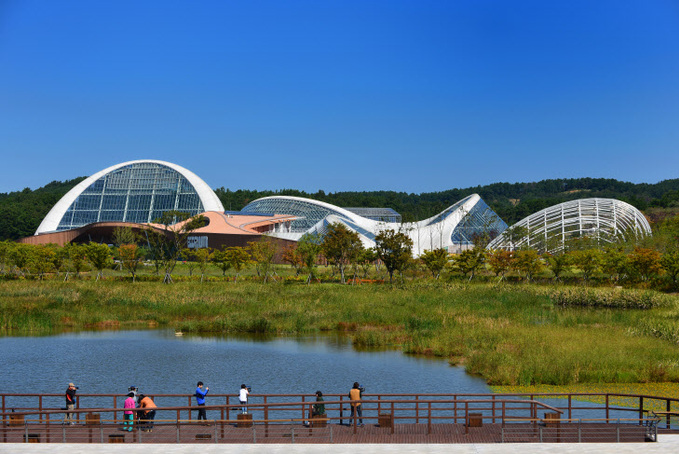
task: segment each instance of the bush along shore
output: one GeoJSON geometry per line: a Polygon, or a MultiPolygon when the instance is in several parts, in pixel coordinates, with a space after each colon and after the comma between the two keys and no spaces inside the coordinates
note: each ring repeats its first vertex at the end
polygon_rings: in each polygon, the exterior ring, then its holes
{"type": "Polygon", "coordinates": [[[419,281],[403,286],[375,285],[289,285],[283,281],[266,285],[253,282],[179,282],[170,286],[157,282],[140,282],[132,286],[128,282],[83,280],[47,281],[0,280],[0,328],[4,335],[41,335],[67,330],[104,329],[134,329],[142,327],[164,327],[194,333],[219,335],[258,333],[276,336],[299,335],[327,332],[343,332],[351,337],[355,348],[371,349],[394,348],[404,352],[445,358],[453,365],[463,365],[469,373],[481,376],[491,385],[565,385],[587,383],[679,382],[679,297],[646,290],[505,284],[419,281]]]}

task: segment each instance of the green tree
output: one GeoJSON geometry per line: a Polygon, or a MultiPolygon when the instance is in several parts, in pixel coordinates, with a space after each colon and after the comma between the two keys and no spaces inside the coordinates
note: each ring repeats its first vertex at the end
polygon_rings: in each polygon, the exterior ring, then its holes
{"type": "Polygon", "coordinates": [[[409,236],[402,232],[398,232],[392,229],[385,229],[378,233],[375,237],[377,255],[383,263],[389,274],[390,279],[390,283],[393,283],[393,275],[394,271],[402,272],[412,259],[412,253],[413,243],[409,236]]]}
{"type": "Polygon", "coordinates": [[[210,259],[218,268],[222,270],[223,276],[225,276],[226,271],[231,267],[231,263],[229,262],[229,258],[226,249],[219,250],[214,250],[211,254],[210,259]]]}
{"type": "Polygon", "coordinates": [[[297,244],[289,244],[284,247],[282,254],[282,260],[285,262],[290,263],[294,270],[296,275],[299,275],[303,267],[303,262],[301,257],[299,253],[297,244]]]}
{"type": "Polygon", "coordinates": [[[618,283],[623,276],[627,273],[629,266],[628,258],[620,246],[612,246],[605,249],[601,258],[601,266],[602,272],[609,276],[610,280],[614,283],[618,283]]]}
{"type": "MultiPolygon", "coordinates": [[[[172,283],[172,273],[181,254],[183,249],[186,247],[188,238],[193,231],[205,225],[206,220],[204,216],[200,215],[192,217],[188,213],[171,210],[164,213],[154,222],[160,225],[161,235],[155,235],[157,243],[154,255],[158,256],[160,260],[160,265],[163,269],[164,273],[163,283],[167,284],[172,283]]],[[[151,238],[153,235],[148,230],[155,231],[148,227],[146,230],[151,238]]]]}
{"type": "Polygon", "coordinates": [[[495,249],[487,252],[487,261],[490,268],[496,277],[500,277],[500,281],[503,281],[507,272],[513,266],[514,252],[502,249],[495,249]]]}
{"type": "MultiPolygon", "coordinates": [[[[363,278],[367,278],[370,269],[372,265],[379,261],[375,247],[371,248],[363,248],[356,259],[357,262],[360,266],[363,272],[363,278]]],[[[375,271],[379,271],[377,267],[375,271]]]]}
{"type": "Polygon", "coordinates": [[[560,281],[561,275],[569,269],[570,265],[569,256],[563,251],[552,254],[546,254],[546,260],[548,267],[552,273],[554,277],[554,281],[560,281]]]}
{"type": "Polygon", "coordinates": [[[630,268],[634,275],[644,282],[648,281],[662,270],[660,253],[656,250],[648,248],[636,247],[628,256],[629,264],[630,268]]]}
{"type": "Polygon", "coordinates": [[[351,264],[363,247],[357,232],[351,230],[342,223],[332,223],[327,226],[326,232],[324,235],[322,245],[322,251],[329,263],[336,266],[340,270],[341,283],[345,283],[345,270],[347,266],[351,264]]]}
{"type": "Polygon", "coordinates": [[[31,244],[17,243],[12,245],[8,252],[8,259],[17,274],[25,275],[26,271],[28,271],[29,265],[33,257],[33,248],[31,244]]]}
{"type": "Polygon", "coordinates": [[[514,258],[514,267],[519,273],[523,273],[529,282],[533,280],[533,276],[541,271],[543,264],[539,254],[534,249],[528,249],[524,250],[515,251],[514,258]]]}
{"type": "Polygon", "coordinates": [[[194,254],[195,250],[187,247],[188,248],[183,248],[181,254],[180,258],[188,270],[189,272],[189,276],[192,276],[194,270],[197,268],[198,264],[195,260],[194,254]]]}
{"type": "Polygon", "coordinates": [[[256,265],[256,269],[258,276],[263,275],[263,283],[266,283],[270,274],[273,280],[273,273],[272,275],[274,261],[278,252],[278,245],[271,237],[263,236],[258,241],[250,242],[248,243],[250,254],[256,265]]]}
{"type": "Polygon", "coordinates": [[[598,271],[600,268],[602,260],[602,252],[598,249],[578,249],[568,253],[570,262],[577,267],[582,273],[583,280],[587,283],[594,273],[598,271]]]}
{"type": "MultiPolygon", "coordinates": [[[[226,249],[226,256],[229,266],[233,268],[236,272],[235,281],[238,279],[240,272],[248,266],[251,262],[251,257],[246,248],[240,247],[230,247],[226,249]]],[[[274,256],[275,254],[275,243],[274,245],[274,256]]]]}
{"type": "Polygon", "coordinates": [[[663,253],[660,262],[663,269],[667,275],[671,280],[674,286],[676,287],[679,279],[679,250],[674,250],[674,251],[663,253]]]}
{"type": "Polygon", "coordinates": [[[5,240],[0,242],[0,272],[5,273],[5,269],[6,265],[9,260],[10,251],[14,243],[10,241],[5,240]]]}
{"type": "Polygon", "coordinates": [[[137,243],[138,237],[130,227],[115,227],[113,231],[112,242],[115,247],[119,247],[124,244],[132,244],[137,243]]]}
{"type": "Polygon", "coordinates": [[[89,261],[97,271],[96,281],[98,281],[103,275],[103,269],[112,265],[112,254],[109,245],[91,242],[85,246],[85,253],[89,261]]]}
{"type": "Polygon", "coordinates": [[[198,266],[201,272],[201,282],[203,282],[210,260],[210,248],[199,248],[193,250],[192,254],[192,258],[194,259],[198,266]]]}
{"type": "Polygon", "coordinates": [[[311,280],[315,278],[315,269],[319,254],[321,253],[323,239],[319,233],[305,233],[298,241],[296,250],[303,267],[308,274],[307,280],[306,281],[307,285],[310,284],[311,280]]]}
{"type": "Polygon", "coordinates": [[[32,253],[30,256],[28,266],[31,272],[36,275],[42,280],[45,274],[53,269],[52,258],[55,253],[54,250],[46,245],[39,244],[39,245],[32,246],[32,253]]]}
{"type": "Polygon", "coordinates": [[[86,250],[85,245],[78,243],[71,243],[67,245],[69,262],[70,266],[76,274],[76,277],[80,277],[81,272],[87,269],[87,261],[86,250]]]}
{"type": "Polygon", "coordinates": [[[438,279],[443,269],[445,268],[449,261],[449,255],[446,249],[440,248],[431,251],[427,250],[419,257],[420,260],[431,273],[434,279],[438,279]]]}
{"type": "Polygon", "coordinates": [[[473,279],[477,270],[485,263],[485,249],[475,247],[463,251],[460,253],[452,256],[453,268],[462,272],[465,277],[469,274],[469,282],[473,279]]]}
{"type": "Polygon", "coordinates": [[[123,267],[125,269],[131,274],[133,283],[135,282],[138,268],[143,261],[145,253],[145,249],[140,248],[135,244],[123,244],[118,248],[120,260],[123,267]]]}

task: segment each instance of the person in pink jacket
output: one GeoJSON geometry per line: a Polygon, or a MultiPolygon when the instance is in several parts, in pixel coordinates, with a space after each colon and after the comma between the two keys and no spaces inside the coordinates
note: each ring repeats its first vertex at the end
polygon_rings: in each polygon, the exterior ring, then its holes
{"type": "Polygon", "coordinates": [[[134,393],[130,391],[127,398],[124,402],[124,409],[125,407],[124,416],[124,426],[122,430],[133,431],[134,412],[127,409],[132,409],[136,408],[136,403],[134,397],[134,393]]]}

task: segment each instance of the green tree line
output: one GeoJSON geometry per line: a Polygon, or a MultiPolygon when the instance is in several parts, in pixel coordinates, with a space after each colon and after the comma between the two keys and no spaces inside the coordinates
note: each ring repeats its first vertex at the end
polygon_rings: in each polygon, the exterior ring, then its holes
{"type": "MultiPolygon", "coordinates": [[[[330,193],[320,190],[314,193],[291,189],[269,190],[233,190],[222,187],[215,190],[226,210],[237,211],[258,198],[274,195],[286,195],[310,198],[343,207],[389,207],[401,214],[405,222],[425,219],[438,213],[470,194],[478,193],[491,208],[506,222],[510,225],[534,212],[565,201],[589,197],[615,198],[629,203],[653,218],[668,211],[675,212],[679,210],[679,179],[667,180],[655,184],[622,182],[614,179],[592,178],[546,180],[528,183],[496,183],[488,185],[419,194],[391,191],[349,191],[330,193]]],[[[27,188],[22,191],[0,194],[0,240],[21,238],[33,234],[46,214],[63,195],[85,177],[63,182],[55,181],[41,188],[33,190],[27,188]]]]}

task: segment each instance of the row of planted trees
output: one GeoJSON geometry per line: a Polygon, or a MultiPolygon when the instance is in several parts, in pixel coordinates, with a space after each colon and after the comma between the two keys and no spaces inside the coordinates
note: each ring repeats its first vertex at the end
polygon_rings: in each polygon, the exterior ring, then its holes
{"type": "Polygon", "coordinates": [[[537,277],[557,282],[567,278],[589,282],[594,278],[607,280],[616,285],[640,283],[660,288],[675,289],[679,283],[679,217],[664,222],[652,238],[643,243],[598,244],[587,238],[578,238],[568,242],[560,252],[555,254],[539,253],[534,249],[508,250],[486,250],[481,242],[457,254],[450,254],[444,249],[426,251],[417,259],[412,258],[413,245],[408,235],[402,232],[386,229],[375,235],[375,248],[364,248],[357,233],[338,223],[328,225],[323,233],[306,234],[295,244],[279,250],[279,244],[267,236],[244,247],[228,247],[216,250],[205,248],[195,249],[187,247],[188,238],[192,231],[205,224],[202,217],[189,218],[185,213],[167,212],[155,225],[135,233],[129,227],[114,230],[112,247],[100,243],[57,245],[32,245],[0,241],[0,272],[42,278],[49,273],[64,276],[64,280],[87,269],[95,269],[98,280],[106,268],[115,267],[128,272],[134,282],[142,266],[153,266],[156,274],[163,274],[163,282],[172,282],[172,274],[178,262],[184,262],[190,274],[198,270],[203,281],[209,266],[217,266],[224,276],[229,269],[235,271],[236,280],[244,269],[254,265],[257,274],[264,282],[277,279],[274,264],[278,261],[289,263],[298,275],[306,275],[306,284],[318,278],[317,264],[329,264],[342,282],[367,277],[373,266],[378,275],[385,269],[391,283],[395,275],[401,278],[410,270],[415,277],[420,269],[427,272],[434,278],[460,276],[471,280],[480,274],[502,281],[511,275],[513,279],[532,281],[537,277]]]}

